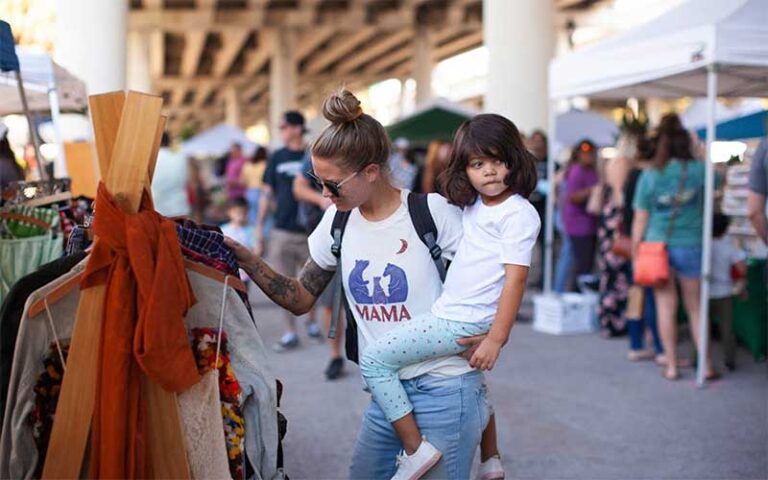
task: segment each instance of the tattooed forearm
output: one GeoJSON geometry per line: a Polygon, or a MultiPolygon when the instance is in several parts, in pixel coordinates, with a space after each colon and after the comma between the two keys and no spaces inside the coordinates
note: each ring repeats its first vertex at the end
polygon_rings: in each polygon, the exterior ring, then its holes
{"type": "MultiPolygon", "coordinates": [[[[275,272],[264,262],[260,259],[252,263],[241,266],[270,299],[279,305],[295,313],[303,313],[305,300],[303,297],[298,281],[275,272]]],[[[306,306],[306,311],[310,308],[306,306]]]]}
{"type": "Polygon", "coordinates": [[[305,264],[300,274],[299,279],[300,283],[305,287],[307,291],[315,297],[319,297],[334,276],[334,272],[325,270],[318,266],[310,257],[305,264]]]}

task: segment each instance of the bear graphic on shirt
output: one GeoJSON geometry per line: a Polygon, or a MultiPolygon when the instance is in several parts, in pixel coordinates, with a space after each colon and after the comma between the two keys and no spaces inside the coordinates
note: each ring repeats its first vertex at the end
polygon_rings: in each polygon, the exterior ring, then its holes
{"type": "Polygon", "coordinates": [[[355,260],[355,266],[349,276],[348,282],[350,294],[354,300],[356,308],[361,318],[368,321],[399,321],[412,318],[404,304],[408,297],[408,283],[407,276],[404,270],[398,266],[388,262],[381,275],[373,275],[372,280],[366,280],[364,275],[370,264],[370,260],[355,260]]]}

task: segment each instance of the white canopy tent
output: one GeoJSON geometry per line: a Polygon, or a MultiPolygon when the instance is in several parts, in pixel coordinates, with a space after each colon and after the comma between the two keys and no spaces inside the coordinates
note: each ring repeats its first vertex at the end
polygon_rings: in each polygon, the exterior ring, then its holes
{"type": "MultiPolygon", "coordinates": [[[[718,124],[765,110],[759,98],[745,99],[745,101],[735,106],[728,106],[719,101],[716,103],[715,116],[715,122],[718,124]]],[[[696,130],[706,127],[708,109],[708,105],[705,98],[696,98],[684,112],[680,114],[680,118],[685,128],[691,130],[696,130]]]]}
{"type": "MultiPolygon", "coordinates": [[[[550,139],[556,138],[554,117],[556,100],[580,95],[603,98],[707,96],[707,152],[703,242],[700,338],[697,383],[704,386],[705,360],[707,354],[710,260],[713,201],[713,165],[711,159],[711,144],[715,139],[715,106],[717,97],[768,97],[768,9],[765,0],[690,0],[656,19],[616,37],[553,60],[549,69],[550,115],[550,139]]],[[[551,291],[554,198],[549,194],[547,203],[545,292],[551,291]]],[[[554,163],[550,159],[549,168],[550,179],[554,174],[554,163]]]]}
{"type": "MultiPolygon", "coordinates": [[[[60,178],[67,176],[62,137],[58,128],[61,111],[85,111],[87,104],[85,84],[53,61],[49,55],[17,48],[16,53],[19,61],[21,77],[29,111],[34,112],[51,112],[52,122],[55,128],[56,142],[59,146],[54,168],[55,176],[60,178]]],[[[0,73],[0,116],[25,112],[19,92],[17,78],[11,73],[0,73]]]]}
{"type": "Polygon", "coordinates": [[[555,150],[550,150],[555,158],[559,158],[557,152],[564,148],[569,148],[584,139],[589,139],[599,147],[606,147],[614,145],[619,134],[619,129],[615,122],[595,112],[573,109],[557,115],[555,127],[556,137],[555,150]]]}
{"type": "MultiPolygon", "coordinates": [[[[71,111],[84,112],[87,107],[87,98],[85,84],[53,61],[49,55],[17,48],[17,55],[19,60],[24,87],[30,111],[51,111],[56,105],[60,111],[71,111]],[[55,95],[56,99],[52,100],[51,95],[55,95]]],[[[9,73],[0,74],[0,115],[5,115],[23,112],[23,107],[20,100],[15,76],[9,73]]]]}
{"type": "Polygon", "coordinates": [[[215,157],[219,157],[227,153],[233,144],[237,143],[241,144],[244,155],[249,156],[253,155],[258,145],[250,140],[246,135],[244,131],[234,126],[223,123],[221,123],[192,137],[183,143],[181,149],[184,154],[188,156],[202,158],[215,157]]]}

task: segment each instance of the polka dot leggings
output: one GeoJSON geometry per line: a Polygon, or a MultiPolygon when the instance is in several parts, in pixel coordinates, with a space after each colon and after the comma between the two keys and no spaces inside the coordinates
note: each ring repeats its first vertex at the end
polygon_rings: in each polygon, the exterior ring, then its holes
{"type": "Polygon", "coordinates": [[[401,368],[428,360],[455,355],[462,352],[467,348],[456,343],[459,338],[489,333],[490,323],[475,323],[446,320],[430,315],[417,317],[411,321],[405,322],[367,346],[359,362],[361,372],[373,397],[386,416],[390,424],[408,414],[413,408],[399,379],[398,372],[401,368]]]}

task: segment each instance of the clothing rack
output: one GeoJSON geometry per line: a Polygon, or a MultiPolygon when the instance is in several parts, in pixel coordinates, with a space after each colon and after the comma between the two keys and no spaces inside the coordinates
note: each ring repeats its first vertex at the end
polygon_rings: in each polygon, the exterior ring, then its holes
{"type": "MultiPolygon", "coordinates": [[[[160,115],[163,100],[159,97],[135,92],[115,92],[90,97],[89,102],[100,168],[105,185],[122,209],[130,213],[137,213],[145,190],[149,190],[151,177],[166,119],[160,115]]],[[[64,377],[42,478],[79,478],[88,439],[95,402],[97,365],[106,286],[99,285],[82,290],[67,361],[67,373],[64,377]]],[[[155,478],[190,478],[175,394],[164,390],[157,384],[144,377],[142,382],[147,414],[147,438],[150,468],[155,478]]]]}
{"type": "Polygon", "coordinates": [[[32,207],[47,205],[72,199],[71,190],[71,178],[64,178],[35,181],[21,181],[11,182],[2,194],[7,204],[23,204],[32,207]]]}

